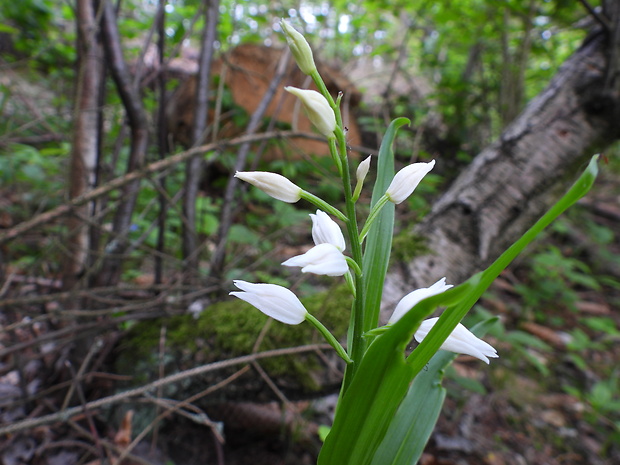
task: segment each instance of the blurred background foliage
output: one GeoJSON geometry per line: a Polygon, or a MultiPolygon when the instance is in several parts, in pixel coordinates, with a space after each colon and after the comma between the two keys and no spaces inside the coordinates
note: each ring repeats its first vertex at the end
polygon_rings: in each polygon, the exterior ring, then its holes
{"type": "MultiPolygon", "coordinates": [[[[491,0],[433,1],[428,0],[290,1],[265,2],[221,0],[217,50],[221,54],[244,42],[283,47],[278,20],[287,18],[306,35],[320,59],[347,74],[364,96],[357,116],[364,133],[363,144],[375,151],[380,132],[394,116],[407,116],[414,124],[400,134],[397,146],[398,163],[441,157],[443,168],[431,176],[399,217],[397,234],[428,211],[433,200],[465,164],[498,135],[547,84],[565,60],[582,43],[593,21],[579,2],[564,0],[491,0]]],[[[602,433],[600,456],[609,458],[620,442],[620,400],[618,394],[620,271],[617,206],[620,170],[616,147],[608,151],[601,188],[592,197],[609,208],[607,216],[587,203],[572,210],[511,270],[480,304],[471,322],[490,313],[503,315],[493,334],[498,339],[504,368],[482,382],[451,372],[455,385],[478,393],[507,386],[519,372],[538,380],[545,389],[567,393],[587,407],[578,417],[602,433]],[[548,326],[559,339],[531,329],[548,326]]],[[[0,7],[0,227],[7,228],[64,202],[74,99],[76,31],[74,5],[54,0],[1,1],[0,7]]],[[[278,274],[279,250],[309,242],[308,213],[287,204],[276,203],[254,188],[243,193],[242,202],[252,206],[229,232],[227,268],[223,280],[234,278],[264,280],[278,274]]],[[[63,250],[60,224],[50,224],[2,247],[3,272],[57,278],[63,250]]],[[[131,231],[131,257],[122,275],[125,283],[136,282],[150,272],[157,240],[157,191],[141,189],[131,231]]],[[[204,24],[199,0],[171,0],[166,3],[166,59],[178,55],[180,48],[196,48],[204,24]]],[[[119,2],[119,25],[127,61],[134,64],[144,51],[145,39],[152,31],[157,4],[156,0],[123,0],[119,2]]],[[[100,167],[103,180],[124,174],[128,148],[119,145],[125,123],[120,99],[108,79],[106,92],[103,152],[109,155],[100,167]]],[[[327,159],[274,160],[269,168],[308,185],[327,200],[337,201],[334,178],[327,159]]],[[[221,190],[200,195],[198,233],[206,239],[216,233],[220,219],[222,185],[213,184],[221,190]]],[[[183,219],[178,207],[167,210],[166,255],[170,268],[180,268],[181,256],[179,237],[183,219]]],[[[166,191],[173,197],[184,186],[181,168],[168,171],[166,191]]],[[[146,87],[141,94],[153,119],[157,106],[157,93],[146,87]]],[[[234,152],[220,154],[222,164],[229,169],[233,166],[234,152]]],[[[397,257],[410,259],[404,244],[397,257]]],[[[294,278],[279,277],[281,284],[290,284],[294,278]]],[[[167,85],[171,91],[177,83],[172,79],[167,85]]],[[[157,159],[154,146],[148,156],[157,159]]]]}

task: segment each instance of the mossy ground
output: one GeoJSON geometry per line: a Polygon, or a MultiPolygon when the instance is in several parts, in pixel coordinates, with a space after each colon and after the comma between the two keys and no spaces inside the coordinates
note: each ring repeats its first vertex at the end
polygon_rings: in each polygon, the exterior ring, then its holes
{"type": "MultiPolygon", "coordinates": [[[[253,352],[325,342],[312,326],[306,323],[290,326],[272,320],[248,304],[237,299],[231,299],[208,306],[196,320],[190,313],[136,323],[126,335],[119,347],[119,355],[116,362],[119,372],[133,374],[133,383],[144,383],[157,377],[162,327],[166,327],[164,364],[168,360],[167,372],[191,368],[199,365],[249,354],[253,352]],[[262,340],[256,348],[258,337],[262,340]]],[[[297,385],[302,392],[320,391],[323,387],[316,372],[327,369],[314,353],[265,359],[260,364],[272,378],[285,377],[290,385],[297,385]]],[[[346,333],[350,316],[351,298],[345,286],[336,286],[329,290],[301,299],[309,312],[318,318],[338,338],[342,339],[346,333]]]]}

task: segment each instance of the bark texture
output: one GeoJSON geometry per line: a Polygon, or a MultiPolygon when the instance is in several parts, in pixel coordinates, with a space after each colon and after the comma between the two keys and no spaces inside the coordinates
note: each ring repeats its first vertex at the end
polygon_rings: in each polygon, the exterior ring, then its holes
{"type": "MultiPolygon", "coordinates": [[[[99,109],[99,93],[103,53],[98,37],[98,25],[96,19],[96,13],[92,0],[79,0],[76,6],[77,28],[78,72],[71,159],[68,183],[70,200],[83,195],[94,187],[96,179],[95,171],[98,157],[100,116],[99,109]]],[[[90,246],[88,222],[83,219],[91,217],[92,203],[86,203],[74,207],[71,215],[67,217],[67,228],[70,233],[67,243],[68,254],[63,265],[63,285],[65,289],[72,289],[86,266],[90,246]]]]}
{"type": "Polygon", "coordinates": [[[432,212],[412,232],[414,236],[425,238],[425,252],[399,271],[388,276],[384,297],[386,309],[412,288],[427,286],[446,275],[449,283],[458,283],[487,266],[530,227],[568,188],[579,171],[584,168],[592,155],[620,137],[620,100],[617,71],[610,63],[610,58],[619,52],[603,30],[591,35],[563,66],[545,90],[529,104],[518,118],[506,129],[498,140],[478,155],[434,206],[432,212]]]}

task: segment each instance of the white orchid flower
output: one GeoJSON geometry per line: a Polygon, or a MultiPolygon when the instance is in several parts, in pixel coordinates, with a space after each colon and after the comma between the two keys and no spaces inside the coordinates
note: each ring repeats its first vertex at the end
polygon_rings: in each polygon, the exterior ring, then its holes
{"type": "Polygon", "coordinates": [[[234,176],[253,185],[275,199],[288,203],[294,203],[300,200],[302,189],[283,176],[275,173],[267,172],[238,172],[234,176]]]}
{"type": "Polygon", "coordinates": [[[340,252],[344,252],[346,245],[345,239],[339,226],[335,221],[330,218],[328,214],[318,209],[315,214],[310,214],[313,223],[312,230],[312,235],[315,245],[326,243],[334,245],[340,252]]]}
{"type": "Polygon", "coordinates": [[[301,271],[319,275],[336,276],[343,276],[348,270],[348,265],[345,257],[339,249],[334,245],[330,243],[322,243],[317,245],[304,254],[292,257],[281,264],[285,266],[293,266],[302,267],[301,271]]]}
{"type": "Polygon", "coordinates": [[[300,301],[293,292],[286,288],[275,284],[255,283],[251,283],[240,280],[234,280],[233,284],[244,292],[230,292],[230,294],[249,303],[265,314],[274,319],[283,323],[291,325],[296,325],[302,323],[305,319],[308,312],[300,301]]]}
{"type": "Polygon", "coordinates": [[[388,199],[395,204],[399,204],[408,198],[412,193],[426,174],[431,171],[435,164],[434,159],[430,162],[426,163],[415,163],[402,168],[394,177],[386,192],[388,199]]]}
{"type": "Polygon", "coordinates": [[[392,315],[388,321],[388,324],[394,323],[415,306],[419,302],[424,299],[444,292],[454,286],[452,285],[446,285],[446,278],[444,277],[429,287],[415,290],[402,298],[397,305],[392,315]]]}
{"type": "MultiPolygon", "coordinates": [[[[479,359],[488,364],[489,364],[489,358],[495,358],[499,357],[495,348],[477,337],[464,326],[459,323],[441,346],[440,349],[457,353],[469,355],[479,359]]],[[[439,318],[435,317],[423,321],[414,336],[417,342],[422,342],[436,323],[439,318]]]]}
{"type": "Polygon", "coordinates": [[[283,88],[288,92],[294,95],[300,99],[303,105],[307,115],[311,122],[318,130],[322,134],[329,139],[335,137],[334,132],[336,128],[336,120],[334,112],[325,97],[318,92],[313,90],[301,89],[289,86],[283,88]]]}

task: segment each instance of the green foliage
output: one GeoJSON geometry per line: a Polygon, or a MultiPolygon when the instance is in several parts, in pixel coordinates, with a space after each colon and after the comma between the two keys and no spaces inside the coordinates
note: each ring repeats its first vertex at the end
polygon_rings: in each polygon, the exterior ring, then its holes
{"type": "MultiPolygon", "coordinates": [[[[475,275],[462,284],[443,293],[423,300],[370,344],[350,385],[341,398],[336,418],[319,457],[319,464],[370,464],[375,454],[381,451],[382,442],[391,440],[387,433],[398,408],[407,392],[409,384],[422,370],[453,330],[492,282],[517,255],[556,218],[586,193],[592,185],[598,171],[596,161],[597,157],[593,157],[588,168],[563,198],[555,205],[531,228],[487,269],[475,275]],[[421,321],[432,313],[439,306],[447,307],[429,334],[406,360],[403,352],[421,321]]],[[[416,463],[418,456],[413,460],[392,462],[400,464],[416,463]]]]}
{"type": "Polygon", "coordinates": [[[18,55],[36,57],[38,64],[45,67],[56,68],[59,64],[68,65],[75,59],[76,54],[73,46],[75,38],[73,31],[70,26],[73,16],[73,12],[69,5],[51,0],[26,0],[17,2],[0,2],[0,22],[4,24],[4,32],[9,34],[13,47],[18,55]]]}
{"type": "Polygon", "coordinates": [[[575,257],[566,256],[558,247],[551,246],[533,256],[531,260],[530,278],[527,284],[517,284],[514,289],[522,296],[527,307],[535,311],[544,320],[544,312],[540,310],[551,304],[555,305],[560,304],[573,309],[579,298],[577,293],[578,289],[600,290],[601,286],[586,263],[575,257]]]}
{"type": "MultiPolygon", "coordinates": [[[[34,146],[19,144],[12,144],[6,149],[6,153],[0,157],[0,180],[2,185],[10,189],[14,194],[18,194],[24,202],[23,206],[40,202],[46,202],[48,208],[56,204],[52,199],[61,200],[57,193],[61,192],[64,184],[63,173],[69,148],[67,143],[57,147],[38,149],[34,146]],[[50,200],[50,192],[55,194],[50,200]]],[[[28,214],[22,210],[17,214],[28,214]]]]}

